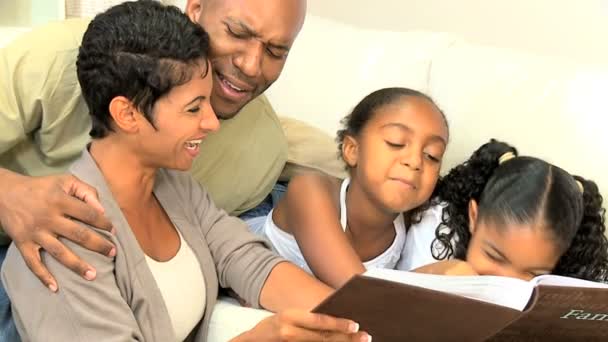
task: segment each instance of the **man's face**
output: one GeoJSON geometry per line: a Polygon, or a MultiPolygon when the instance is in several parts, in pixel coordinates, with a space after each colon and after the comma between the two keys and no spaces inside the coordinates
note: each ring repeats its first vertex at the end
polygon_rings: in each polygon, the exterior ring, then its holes
{"type": "Polygon", "coordinates": [[[303,24],[306,10],[306,0],[188,0],[186,11],[191,20],[199,23],[210,35],[211,51],[210,58],[213,74],[213,86],[211,104],[220,119],[230,119],[250,101],[265,91],[279,76],[283,68],[289,51],[303,24]]]}

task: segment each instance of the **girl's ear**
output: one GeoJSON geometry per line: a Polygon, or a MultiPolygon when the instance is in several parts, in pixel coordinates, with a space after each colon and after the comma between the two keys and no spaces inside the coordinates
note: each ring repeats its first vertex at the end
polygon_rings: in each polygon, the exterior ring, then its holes
{"type": "Polygon", "coordinates": [[[469,224],[469,230],[471,234],[472,235],[473,235],[477,225],[478,211],[478,207],[477,202],[473,199],[472,198],[469,202],[468,210],[469,224]]]}
{"type": "Polygon", "coordinates": [[[346,135],[342,143],[342,155],[344,160],[348,166],[352,168],[356,167],[358,159],[358,143],[355,138],[349,135],[346,135]]]}
{"type": "Polygon", "coordinates": [[[109,111],[112,118],[114,124],[119,130],[130,133],[134,133],[138,131],[138,117],[139,111],[135,108],[130,100],[123,96],[118,96],[113,98],[109,106],[109,111]]]}

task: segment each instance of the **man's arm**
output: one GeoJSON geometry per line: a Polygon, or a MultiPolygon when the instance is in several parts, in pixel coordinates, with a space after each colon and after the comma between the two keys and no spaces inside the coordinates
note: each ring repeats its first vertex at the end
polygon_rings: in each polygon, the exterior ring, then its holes
{"type": "Polygon", "coordinates": [[[76,218],[106,231],[112,229],[109,221],[103,217],[103,210],[97,199],[95,190],[70,175],[62,175],[36,178],[24,176],[8,170],[17,170],[29,174],[42,174],[57,173],[56,169],[64,169],[70,161],[78,156],[85,145],[90,122],[82,101],[75,70],[75,57],[82,34],[87,25],[87,21],[69,21],[41,27],[21,36],[0,51],[0,138],[0,224],[23,254],[26,263],[48,288],[57,289],[57,283],[40,260],[39,249],[46,250],[63,264],[88,279],[95,278],[95,269],[68,250],[56,237],[62,236],[104,255],[112,255],[113,245],[94,232],[73,223],[68,217],[76,218]]]}

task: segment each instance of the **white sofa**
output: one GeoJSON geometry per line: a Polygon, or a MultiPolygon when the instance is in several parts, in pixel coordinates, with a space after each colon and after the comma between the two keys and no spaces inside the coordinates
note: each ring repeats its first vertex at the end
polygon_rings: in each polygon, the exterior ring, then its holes
{"type": "Polygon", "coordinates": [[[0,48],[1,48],[20,35],[21,33],[29,31],[29,28],[25,27],[6,27],[0,26],[0,48]]]}
{"type": "MultiPolygon", "coordinates": [[[[420,32],[395,32],[366,30],[309,15],[279,81],[268,90],[268,97],[278,113],[305,121],[322,129],[333,136],[340,120],[364,95],[380,87],[405,86],[424,91],[433,97],[446,113],[451,127],[451,143],[446,157],[445,170],[463,160],[478,146],[492,137],[508,141],[518,147],[521,153],[542,157],[572,172],[595,180],[604,194],[608,194],[608,158],[604,155],[608,145],[608,135],[604,134],[608,113],[603,101],[608,94],[608,65],[578,65],[572,62],[507,50],[478,46],[446,33],[420,32]]],[[[221,300],[213,314],[209,341],[224,341],[253,326],[269,312],[239,307],[229,300],[221,300]]],[[[0,30],[0,37],[4,38],[16,31],[0,30]]]]}
{"type": "Polygon", "coordinates": [[[472,44],[446,33],[422,32],[392,32],[361,29],[319,17],[308,16],[303,29],[295,44],[281,77],[268,91],[268,96],[277,113],[306,121],[321,128],[333,136],[339,126],[339,122],[365,94],[381,87],[402,86],[418,89],[431,95],[446,113],[451,129],[451,139],[444,170],[462,161],[478,146],[492,137],[505,140],[515,145],[524,154],[545,158],[569,171],[595,180],[604,194],[608,196],[608,134],[604,133],[608,124],[608,106],[604,104],[608,94],[608,61],[603,65],[579,65],[569,61],[523,53],[518,51],[486,47],[472,44]]]}

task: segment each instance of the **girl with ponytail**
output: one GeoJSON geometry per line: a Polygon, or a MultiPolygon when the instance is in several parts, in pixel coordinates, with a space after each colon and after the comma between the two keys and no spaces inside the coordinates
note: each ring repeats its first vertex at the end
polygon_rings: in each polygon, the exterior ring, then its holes
{"type": "Polygon", "coordinates": [[[578,176],[573,176],[562,169],[537,158],[518,156],[516,148],[493,139],[476,150],[469,160],[453,169],[439,182],[433,199],[444,204],[442,223],[437,228],[432,247],[433,256],[439,260],[447,260],[420,268],[420,272],[448,274],[478,274],[507,276],[525,279],[548,273],[595,281],[606,282],[608,269],[608,241],[605,235],[605,210],[602,206],[602,198],[595,183],[578,176]],[[448,260],[452,258],[463,261],[448,260]]]}

